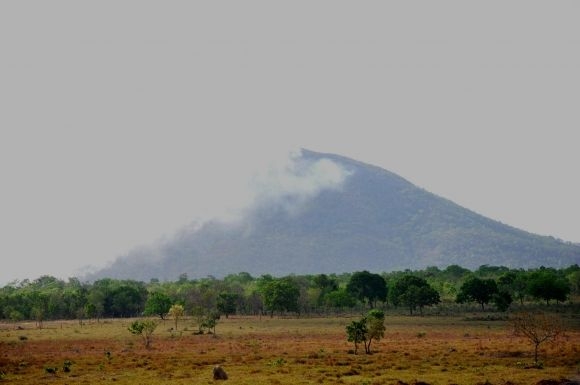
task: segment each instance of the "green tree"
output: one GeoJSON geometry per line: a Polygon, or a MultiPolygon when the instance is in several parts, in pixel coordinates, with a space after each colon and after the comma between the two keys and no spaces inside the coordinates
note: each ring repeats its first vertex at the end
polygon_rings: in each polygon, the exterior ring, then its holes
{"type": "Polygon", "coordinates": [[[107,293],[108,289],[104,287],[103,288],[98,280],[93,285],[89,290],[87,294],[87,302],[85,306],[85,311],[88,318],[96,318],[98,323],[100,318],[104,316],[105,312],[105,302],[107,297],[107,293]]]}
{"type": "Polygon", "coordinates": [[[354,320],[348,325],[346,327],[347,340],[354,343],[355,348],[353,353],[357,354],[358,350],[358,345],[363,342],[365,351],[366,354],[371,354],[371,345],[373,340],[378,341],[384,337],[385,328],[384,324],[385,316],[383,311],[376,309],[371,309],[367,314],[359,320],[354,320]]]}
{"type": "Polygon", "coordinates": [[[350,324],[346,326],[347,340],[354,343],[354,354],[357,354],[359,344],[366,341],[366,336],[368,332],[367,325],[366,326],[367,321],[366,317],[361,318],[363,319],[357,320],[353,320],[350,324]]]}
{"type": "Polygon", "coordinates": [[[387,298],[387,287],[385,279],[380,275],[371,273],[367,271],[362,271],[353,273],[346,287],[347,291],[354,297],[364,303],[367,302],[371,308],[375,307],[378,300],[385,302],[387,298]]]}
{"type": "Polygon", "coordinates": [[[219,318],[220,320],[220,315],[217,313],[211,313],[211,314],[205,317],[202,322],[200,326],[200,330],[202,330],[206,328],[212,333],[215,338],[216,336],[216,328],[219,318]]]}
{"type": "Polygon", "coordinates": [[[567,274],[567,277],[570,283],[571,293],[574,295],[580,295],[580,270],[575,270],[577,271],[572,271],[567,274]]]}
{"type": "Polygon", "coordinates": [[[492,300],[492,301],[498,310],[504,312],[508,310],[513,301],[513,299],[511,295],[508,291],[502,290],[498,290],[498,292],[493,295],[492,300]]]}
{"type": "Polygon", "coordinates": [[[225,315],[226,320],[230,314],[236,314],[237,303],[239,298],[238,294],[222,292],[218,295],[217,302],[217,308],[220,313],[225,315]]]}
{"type": "Polygon", "coordinates": [[[439,293],[429,285],[425,279],[412,275],[405,275],[396,280],[389,294],[389,297],[392,303],[397,306],[402,305],[407,306],[411,315],[415,309],[419,308],[421,314],[423,314],[423,307],[438,304],[440,301],[439,293]]]}
{"type": "Polygon", "coordinates": [[[545,300],[547,305],[549,305],[550,300],[565,301],[570,291],[570,283],[566,278],[557,274],[555,270],[542,268],[530,274],[528,282],[528,293],[533,297],[537,299],[545,300]]]}
{"type": "Polygon", "coordinates": [[[36,322],[37,328],[42,329],[44,320],[47,314],[48,296],[40,291],[36,289],[32,291],[27,293],[26,298],[29,304],[30,315],[36,322]]]}
{"type": "Polygon", "coordinates": [[[509,269],[507,267],[503,266],[492,266],[485,264],[486,265],[481,265],[473,274],[481,278],[494,278],[506,273],[509,269]]]}
{"type": "Polygon", "coordinates": [[[158,324],[153,320],[137,320],[130,325],[128,329],[132,334],[141,336],[144,342],[145,347],[149,348],[152,340],[152,336],[158,324]]]}
{"type": "Polygon", "coordinates": [[[109,298],[109,310],[111,315],[115,317],[130,317],[138,315],[143,311],[147,295],[147,292],[143,284],[130,281],[132,282],[123,283],[113,288],[109,298]]]}
{"type": "Polygon", "coordinates": [[[453,281],[457,281],[471,273],[470,270],[467,269],[455,264],[451,265],[449,265],[443,272],[444,276],[449,279],[453,281]]]}
{"type": "Polygon", "coordinates": [[[328,276],[325,274],[318,274],[313,277],[312,280],[314,287],[318,289],[319,294],[317,300],[317,305],[323,305],[324,299],[327,294],[338,290],[339,286],[337,280],[328,276]]]}
{"type": "Polygon", "coordinates": [[[9,316],[10,320],[14,323],[16,329],[16,323],[20,321],[24,318],[22,314],[17,310],[10,310],[9,312],[9,316]]]}
{"type": "Polygon", "coordinates": [[[482,279],[472,276],[467,279],[462,285],[455,301],[459,303],[472,302],[477,302],[481,307],[482,311],[484,310],[484,306],[490,302],[498,291],[496,282],[492,279],[482,279]]]}
{"type": "Polygon", "coordinates": [[[286,278],[268,280],[261,288],[261,292],[266,309],[270,312],[272,318],[275,311],[284,312],[284,311],[291,312],[299,312],[298,300],[300,296],[300,290],[295,281],[288,277],[286,278]]]}
{"type": "Polygon", "coordinates": [[[216,308],[217,296],[217,291],[216,282],[208,280],[204,280],[195,283],[195,285],[186,289],[186,299],[184,303],[184,306],[191,310],[197,315],[204,315],[208,312],[216,308]]]}
{"type": "Polygon", "coordinates": [[[377,309],[373,309],[368,312],[366,319],[367,319],[367,336],[365,346],[365,350],[367,354],[371,354],[371,343],[373,340],[378,341],[384,337],[385,328],[384,324],[385,318],[384,312],[377,309]]]}
{"type": "Polygon", "coordinates": [[[93,303],[86,303],[84,307],[83,312],[86,317],[90,319],[91,318],[95,318],[97,315],[96,305],[93,303]]]}
{"type": "Polygon", "coordinates": [[[224,282],[229,285],[233,284],[234,283],[241,285],[246,285],[254,281],[255,279],[249,273],[245,272],[241,272],[237,274],[230,274],[224,277],[224,282]]]}
{"type": "Polygon", "coordinates": [[[340,310],[354,307],[356,303],[356,299],[344,288],[339,288],[338,290],[332,291],[324,295],[322,300],[324,305],[328,307],[340,310]]]}
{"type": "Polygon", "coordinates": [[[338,289],[338,283],[335,278],[330,277],[325,274],[318,274],[313,277],[313,281],[316,287],[320,288],[323,292],[329,292],[334,291],[338,289]]]}
{"type": "Polygon", "coordinates": [[[158,315],[163,321],[172,305],[172,301],[170,297],[164,293],[160,292],[153,292],[148,295],[147,300],[145,304],[144,315],[158,315]]]}
{"type": "Polygon", "coordinates": [[[88,293],[87,286],[83,284],[76,278],[70,278],[63,290],[62,297],[62,306],[65,318],[78,318],[81,325],[82,325],[82,320],[85,316],[84,308],[87,302],[87,295],[88,293]]]}
{"type": "Polygon", "coordinates": [[[528,274],[524,271],[512,270],[498,277],[498,290],[501,292],[506,292],[511,295],[512,299],[516,299],[523,305],[525,298],[527,294],[528,282],[528,274]]]}

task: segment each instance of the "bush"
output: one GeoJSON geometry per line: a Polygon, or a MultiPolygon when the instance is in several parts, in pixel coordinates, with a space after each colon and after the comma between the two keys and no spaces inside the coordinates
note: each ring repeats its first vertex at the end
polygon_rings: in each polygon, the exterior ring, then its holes
{"type": "Polygon", "coordinates": [[[158,325],[156,321],[150,320],[139,320],[133,322],[128,329],[132,334],[137,335],[141,335],[143,339],[146,349],[150,346],[152,335],[158,325]]]}

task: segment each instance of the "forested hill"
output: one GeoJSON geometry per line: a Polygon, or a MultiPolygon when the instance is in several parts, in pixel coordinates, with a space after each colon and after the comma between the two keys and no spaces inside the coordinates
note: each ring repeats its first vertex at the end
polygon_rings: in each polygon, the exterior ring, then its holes
{"type": "Polygon", "coordinates": [[[321,189],[309,195],[294,193],[283,194],[274,202],[259,202],[248,210],[243,220],[230,223],[213,221],[191,231],[186,228],[171,239],[153,247],[141,247],[118,259],[110,266],[88,278],[92,279],[104,277],[146,280],[153,278],[172,280],[185,273],[191,278],[212,275],[218,277],[244,271],[256,275],[267,273],[278,275],[351,272],[360,270],[385,271],[423,268],[427,266],[446,266],[454,264],[473,269],[485,264],[527,268],[542,266],[563,267],[580,262],[580,246],[529,233],[487,218],[415,186],[401,177],[383,169],[340,156],[303,150],[297,161],[296,173],[301,175],[322,161],[338,166],[346,176],[340,184],[321,189]]]}

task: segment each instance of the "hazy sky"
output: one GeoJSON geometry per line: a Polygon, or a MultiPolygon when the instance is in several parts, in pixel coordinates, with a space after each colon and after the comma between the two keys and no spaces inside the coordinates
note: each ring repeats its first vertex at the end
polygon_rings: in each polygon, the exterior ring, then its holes
{"type": "Polygon", "coordinates": [[[48,274],[64,278],[77,274],[86,265],[100,266],[133,248],[170,234],[195,219],[222,214],[250,199],[248,185],[256,170],[265,170],[272,160],[282,165],[288,149],[301,147],[344,155],[391,170],[421,187],[489,217],[532,232],[580,243],[580,143],[580,6],[579,2],[489,1],[484,2],[446,1],[230,1],[138,1],[2,1],[0,10],[0,283],[48,274]]]}

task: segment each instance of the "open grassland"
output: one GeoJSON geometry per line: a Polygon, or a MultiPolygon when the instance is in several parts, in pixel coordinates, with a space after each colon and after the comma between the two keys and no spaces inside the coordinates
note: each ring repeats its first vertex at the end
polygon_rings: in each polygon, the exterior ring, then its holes
{"type": "Polygon", "coordinates": [[[216,335],[193,335],[196,328],[191,320],[181,320],[176,331],[172,320],[161,321],[154,335],[151,347],[146,349],[141,339],[128,332],[127,328],[133,320],[110,320],[81,324],[71,321],[45,323],[43,329],[36,329],[34,323],[6,324],[0,326],[0,383],[29,385],[48,384],[213,384],[212,369],[215,364],[223,365],[229,376],[228,384],[420,384],[535,384],[544,379],[580,379],[580,336],[579,319],[568,316],[565,320],[567,326],[565,335],[556,343],[540,346],[544,369],[525,369],[532,360],[533,346],[525,339],[513,336],[506,321],[487,321],[472,317],[419,317],[387,316],[385,338],[373,346],[374,355],[348,353],[354,346],[346,341],[345,328],[355,317],[313,318],[250,318],[234,317],[219,320],[216,335]],[[63,363],[71,360],[70,372],[63,371],[63,363]],[[59,368],[55,374],[48,373],[45,368],[59,368]]]}

